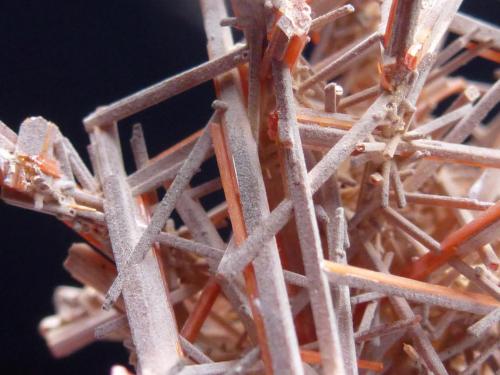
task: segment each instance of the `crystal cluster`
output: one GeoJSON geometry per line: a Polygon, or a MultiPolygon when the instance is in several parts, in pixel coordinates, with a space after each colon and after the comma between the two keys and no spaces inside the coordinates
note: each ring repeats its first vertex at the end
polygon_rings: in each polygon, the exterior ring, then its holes
{"type": "Polygon", "coordinates": [[[499,333],[500,305],[499,261],[500,209],[500,119],[494,110],[500,98],[500,82],[483,83],[455,73],[474,58],[500,62],[500,29],[458,12],[461,1],[397,0],[344,2],[340,0],[233,0],[229,11],[223,0],[200,0],[209,61],[96,110],[84,119],[92,168],[87,166],[57,126],[41,117],[26,118],[17,134],[0,122],[0,172],[3,202],[55,216],[86,240],[70,246],[64,267],[83,287],[57,287],[54,296],[56,314],[41,321],[40,330],[55,357],[63,357],[97,340],[120,340],[130,353],[130,363],[114,366],[112,373],[167,374],[348,374],[371,373],[496,374],[500,369],[499,333]],[[214,82],[217,99],[212,103],[213,113],[201,130],[154,157],[149,156],[142,127],[124,128],[120,121],[207,81],[214,82]],[[216,159],[219,176],[196,185],[192,181],[210,159],[216,159]],[[130,175],[125,172],[121,147],[132,149],[136,170],[130,175]],[[130,145],[120,145],[119,131],[131,133],[130,145]],[[231,28],[242,31],[243,40],[235,44],[231,28]],[[181,221],[171,219],[175,210],[181,221]]]}

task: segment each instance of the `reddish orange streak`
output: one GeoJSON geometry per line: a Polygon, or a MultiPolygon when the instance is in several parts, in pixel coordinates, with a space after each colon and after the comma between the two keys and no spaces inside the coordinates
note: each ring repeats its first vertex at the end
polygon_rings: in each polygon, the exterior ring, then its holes
{"type": "Polygon", "coordinates": [[[403,271],[402,275],[409,278],[421,280],[425,278],[437,269],[443,265],[450,259],[456,255],[458,246],[462,244],[475,235],[500,219],[500,201],[493,206],[486,210],[473,220],[456,231],[452,233],[441,242],[441,252],[437,253],[429,252],[413,263],[403,271]]]}
{"type": "MultiPolygon", "coordinates": [[[[301,350],[300,353],[301,359],[305,362],[311,364],[321,364],[321,356],[319,352],[306,350],[301,350]]],[[[359,359],[357,362],[358,368],[372,370],[372,371],[381,372],[384,368],[383,363],[379,362],[364,360],[359,359]]]]}

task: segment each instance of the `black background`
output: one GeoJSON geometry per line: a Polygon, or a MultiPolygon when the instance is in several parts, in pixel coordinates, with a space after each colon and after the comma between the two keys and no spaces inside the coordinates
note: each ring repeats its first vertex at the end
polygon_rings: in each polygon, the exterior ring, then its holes
{"type": "MultiPolygon", "coordinates": [[[[206,60],[205,39],[198,2],[194,0],[135,0],[34,0],[0,0],[0,119],[15,130],[27,116],[40,115],[57,124],[65,135],[72,140],[80,154],[86,156],[87,137],[80,120],[99,105],[106,104],[162,79],[206,60]]],[[[61,284],[76,285],[61,267],[69,245],[79,238],[55,219],[1,204],[0,223],[0,374],[106,374],[113,363],[126,363],[127,357],[120,344],[97,343],[63,360],[53,360],[37,331],[39,319],[53,313],[51,298],[54,287],[61,284]]],[[[120,127],[124,140],[128,139],[132,123],[139,121],[143,124],[151,154],[155,154],[201,127],[208,118],[213,95],[211,83],[207,83],[123,122],[120,127]]],[[[500,3],[495,0],[467,0],[461,9],[493,22],[497,21],[500,3]]],[[[492,64],[477,62],[466,69],[479,79],[490,80],[492,64]]]]}

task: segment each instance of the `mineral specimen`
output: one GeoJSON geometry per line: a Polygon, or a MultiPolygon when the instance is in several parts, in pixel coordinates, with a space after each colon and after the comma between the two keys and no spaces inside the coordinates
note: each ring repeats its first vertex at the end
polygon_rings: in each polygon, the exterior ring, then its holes
{"type": "Polygon", "coordinates": [[[57,126],[39,116],[24,120],[17,135],[0,122],[1,197],[6,203],[56,216],[87,242],[72,244],[63,267],[84,287],[59,287],[54,294],[56,314],[41,321],[40,330],[55,357],[63,357],[97,340],[121,340],[130,353],[130,369],[115,365],[113,374],[232,374],[255,373],[280,374],[435,373],[498,373],[500,366],[499,338],[500,300],[499,270],[500,198],[500,120],[494,109],[500,98],[500,82],[482,83],[453,73],[476,57],[500,62],[500,29],[458,12],[461,1],[397,0],[344,2],[340,0],[233,0],[231,16],[223,0],[201,0],[209,61],[96,110],[84,119],[92,168],[88,168],[57,126]],[[130,144],[137,171],[126,175],[118,132],[121,120],[212,79],[218,99],[213,102],[213,114],[201,130],[150,159],[141,125],[133,126],[130,144]],[[194,186],[192,179],[214,157],[220,176],[194,186]],[[202,198],[222,190],[224,200],[209,208],[202,198]],[[242,42],[234,43],[231,28],[243,31],[242,42]],[[171,220],[175,210],[182,222],[171,220]]]}

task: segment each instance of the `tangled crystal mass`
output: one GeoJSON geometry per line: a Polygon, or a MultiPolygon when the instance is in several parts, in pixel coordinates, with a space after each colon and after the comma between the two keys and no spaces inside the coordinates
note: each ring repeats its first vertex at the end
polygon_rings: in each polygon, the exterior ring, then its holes
{"type": "Polygon", "coordinates": [[[130,354],[130,363],[113,366],[113,374],[346,374],[371,373],[495,374],[500,370],[500,292],[498,252],[500,248],[500,118],[495,108],[500,98],[499,70],[489,72],[495,83],[477,82],[456,72],[475,58],[500,62],[500,29],[458,11],[461,1],[404,0],[358,1],[348,4],[341,0],[233,0],[229,10],[224,0],[199,0],[207,39],[208,61],[97,110],[84,119],[91,167],[87,166],[56,125],[41,117],[27,117],[17,134],[0,121],[0,184],[4,203],[52,215],[80,235],[84,242],[72,244],[63,266],[83,287],[59,286],[54,293],[55,315],[45,318],[38,327],[55,357],[64,357],[97,340],[121,341],[130,354]],[[155,124],[124,126],[119,121],[211,80],[218,98],[212,104],[213,114],[199,131],[152,158],[148,153],[145,135],[155,124]],[[196,185],[191,180],[211,158],[216,160],[219,175],[196,185]],[[131,175],[125,172],[121,148],[132,150],[136,169],[131,175]],[[131,134],[130,145],[120,144],[119,131],[131,134]],[[240,30],[244,38],[236,44],[231,29],[240,30]],[[174,210],[181,221],[172,220],[174,210]]]}

